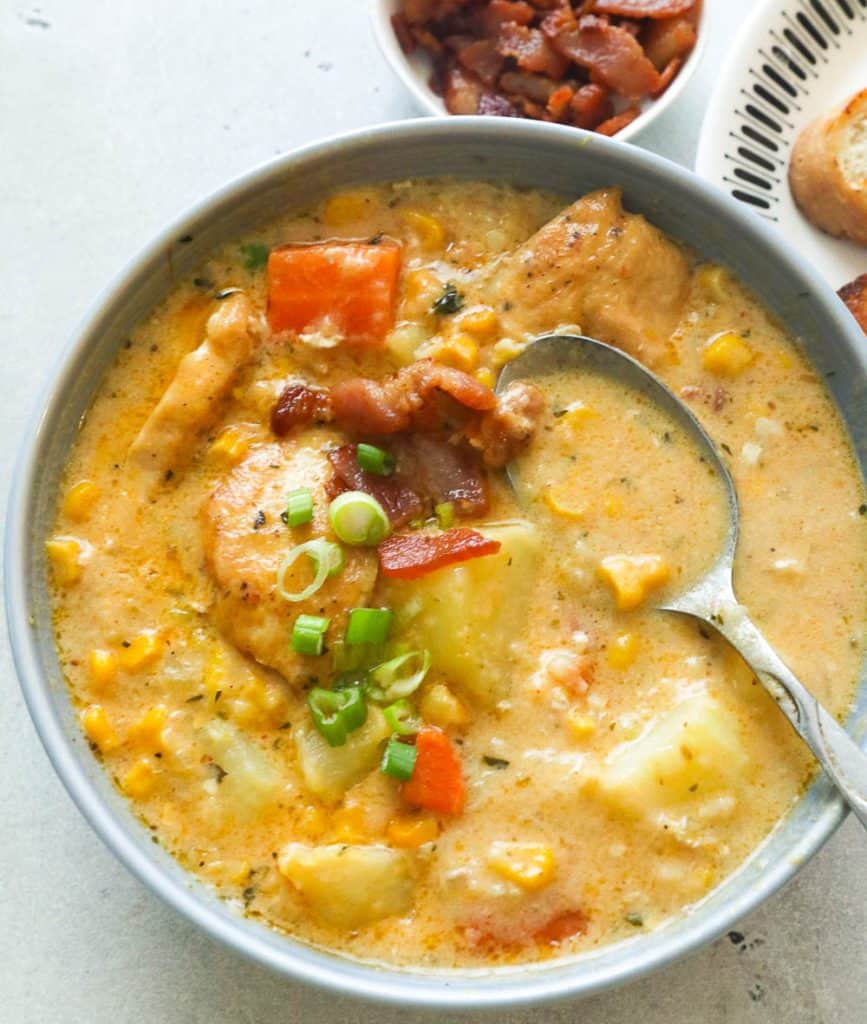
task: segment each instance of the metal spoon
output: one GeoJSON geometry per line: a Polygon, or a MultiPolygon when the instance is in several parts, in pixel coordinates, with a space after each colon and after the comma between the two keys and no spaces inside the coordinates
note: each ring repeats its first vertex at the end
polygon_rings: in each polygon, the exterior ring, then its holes
{"type": "MultiPolygon", "coordinates": [[[[642,393],[685,429],[724,483],[729,509],[729,529],[717,563],[689,589],[659,606],[661,610],[684,613],[710,625],[730,642],[753,670],[802,739],[807,744],[858,819],[867,828],[867,755],[798,679],[777,654],[734,596],[732,576],[739,524],[738,498],[732,478],[714,443],[692,412],[666,385],[632,357],[615,348],[589,337],[566,335],[547,335],[539,338],[503,368],[495,388],[499,394],[511,383],[574,370],[606,375],[642,393]]],[[[516,467],[511,463],[506,469],[511,485],[517,487],[516,467]]]]}

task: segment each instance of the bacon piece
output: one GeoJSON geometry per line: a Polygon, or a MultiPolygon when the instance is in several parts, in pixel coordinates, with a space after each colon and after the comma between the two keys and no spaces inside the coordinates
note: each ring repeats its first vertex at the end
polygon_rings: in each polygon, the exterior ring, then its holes
{"type": "Polygon", "coordinates": [[[408,56],[412,54],[416,47],[416,42],[406,17],[404,13],[399,12],[391,15],[391,24],[403,52],[408,56]]]}
{"type": "Polygon", "coordinates": [[[671,60],[662,71],[660,75],[659,85],[657,89],[653,94],[654,98],[659,96],[667,89],[678,73],[683,62],[681,58],[678,57],[671,60]]]}
{"type": "Polygon", "coordinates": [[[511,22],[520,25],[530,25],[536,13],[533,7],[522,0],[491,0],[480,16],[480,26],[484,35],[492,37],[496,36],[501,26],[511,22]]]}
{"type": "Polygon", "coordinates": [[[562,121],[570,107],[571,101],[574,95],[574,90],[568,85],[563,85],[555,90],[549,98],[547,105],[547,112],[555,121],[562,121]]]}
{"type": "Polygon", "coordinates": [[[554,79],[559,79],[565,74],[569,62],[564,55],[555,50],[540,30],[512,23],[507,23],[500,27],[496,48],[502,56],[515,58],[522,69],[531,72],[544,74],[554,79]]]}
{"type": "Polygon", "coordinates": [[[485,85],[490,87],[494,85],[504,63],[504,58],[498,51],[493,41],[488,39],[474,41],[460,49],[458,56],[458,60],[461,65],[480,79],[485,85]]]}
{"type": "Polygon", "coordinates": [[[613,136],[637,118],[641,113],[640,107],[631,107],[609,118],[597,126],[595,130],[597,133],[609,136],[613,136]]]}
{"type": "Polygon", "coordinates": [[[379,545],[380,569],[383,575],[390,578],[416,579],[449,565],[498,552],[501,546],[500,542],[486,537],[477,531],[466,527],[456,527],[437,534],[416,533],[392,535],[379,545]]]}
{"type": "Polygon", "coordinates": [[[646,56],[654,65],[661,72],[676,58],[685,58],[695,45],[697,34],[695,25],[687,18],[676,18],[669,20],[651,22],[643,35],[643,45],[646,56]]]}
{"type": "Polygon", "coordinates": [[[443,97],[446,108],[449,113],[459,115],[476,114],[484,88],[483,84],[477,77],[455,63],[446,69],[443,80],[443,97]]]}
{"type": "Polygon", "coordinates": [[[417,428],[432,429],[443,412],[437,400],[441,392],[466,409],[481,412],[489,411],[496,406],[496,397],[492,391],[469,374],[428,360],[419,360],[381,383],[361,378],[354,379],[335,385],[331,391],[331,403],[335,420],[344,428],[358,434],[386,435],[417,428]]]}
{"type": "Polygon", "coordinates": [[[614,109],[607,89],[600,85],[591,83],[581,87],[575,92],[570,105],[573,124],[577,127],[590,130],[614,115],[614,109]]]}
{"type": "Polygon", "coordinates": [[[527,444],[534,434],[540,417],[546,406],[546,399],[540,390],[533,385],[522,382],[513,382],[498,399],[496,408],[485,414],[481,419],[476,435],[470,437],[470,443],[481,450],[486,464],[493,468],[502,467],[509,461],[527,444]]]}
{"type": "Polygon", "coordinates": [[[839,297],[845,304],[863,330],[867,333],[867,273],[862,275],[840,288],[837,293],[839,297]]]}
{"type": "Polygon", "coordinates": [[[507,117],[513,117],[520,116],[518,110],[512,102],[504,96],[494,93],[484,93],[480,100],[477,112],[480,115],[507,117]]]}
{"type": "Polygon", "coordinates": [[[356,445],[348,444],[328,452],[328,458],[335,472],[335,477],[329,489],[331,498],[347,490],[361,491],[376,498],[382,506],[393,526],[399,527],[424,513],[424,503],[414,489],[399,475],[384,477],[365,472],[358,464],[356,445]]]}
{"type": "Polygon", "coordinates": [[[557,11],[546,19],[542,27],[549,33],[554,30],[551,40],[553,46],[563,55],[576,63],[589,69],[596,80],[629,99],[636,100],[655,91],[659,84],[659,73],[645,55],[640,44],[630,33],[609,23],[607,19],[591,15],[582,16],[572,28],[557,11]]]}
{"type": "Polygon", "coordinates": [[[684,14],[695,6],[697,0],[595,0],[592,8],[595,13],[621,16],[633,18],[641,18],[662,19],[684,14]]]}
{"type": "Polygon", "coordinates": [[[393,526],[399,527],[413,519],[431,514],[437,504],[451,502],[458,516],[471,516],[484,514],[489,506],[487,477],[475,453],[466,444],[453,444],[433,436],[416,434],[396,438],[389,446],[397,464],[395,473],[387,478],[367,473],[358,465],[356,444],[344,445],[329,453],[328,457],[336,474],[330,486],[331,497],[346,490],[359,490],[372,495],[382,504],[393,526]]]}
{"type": "Polygon", "coordinates": [[[310,387],[304,383],[293,381],[286,386],[280,395],[272,411],[271,418],[271,429],[276,436],[284,436],[296,426],[309,424],[315,420],[327,421],[331,419],[331,413],[328,393],[321,389],[310,387]]]}
{"type": "Polygon", "coordinates": [[[550,98],[557,89],[557,83],[546,77],[521,71],[510,71],[504,73],[500,79],[500,85],[507,93],[524,98],[541,105],[546,106],[550,98]]]}

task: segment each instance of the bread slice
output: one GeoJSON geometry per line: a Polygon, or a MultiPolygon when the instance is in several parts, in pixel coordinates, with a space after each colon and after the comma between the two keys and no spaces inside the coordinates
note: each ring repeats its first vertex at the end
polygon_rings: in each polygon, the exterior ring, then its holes
{"type": "Polygon", "coordinates": [[[867,272],[841,288],[837,294],[846,305],[866,334],[867,334],[867,272]]]}
{"type": "Polygon", "coordinates": [[[794,145],[789,170],[789,183],[796,202],[806,217],[815,225],[831,235],[848,238],[867,247],[867,88],[827,115],[813,122],[802,131],[794,145]]]}

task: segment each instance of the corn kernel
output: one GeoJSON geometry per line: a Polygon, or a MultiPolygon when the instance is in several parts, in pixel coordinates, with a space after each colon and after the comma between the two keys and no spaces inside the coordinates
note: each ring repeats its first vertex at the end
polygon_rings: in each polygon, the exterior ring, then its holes
{"type": "Polygon", "coordinates": [[[102,649],[94,649],[89,652],[87,661],[88,671],[93,682],[102,687],[106,687],[113,683],[117,676],[118,666],[116,656],[110,651],[102,649]]]}
{"type": "Polygon", "coordinates": [[[487,367],[480,367],[474,374],[475,378],[487,387],[492,388],[494,387],[496,378],[493,371],[487,367]]]}
{"type": "Polygon", "coordinates": [[[633,664],[638,654],[639,643],[637,637],[631,633],[625,633],[617,636],[609,643],[606,653],[606,660],[611,667],[622,670],[627,668],[633,664]]]}
{"type": "Polygon", "coordinates": [[[603,510],[606,515],[611,518],[617,518],[623,513],[623,504],[620,498],[614,495],[606,494],[603,500],[603,510]]]}
{"type": "Polygon", "coordinates": [[[365,216],[368,199],[368,194],[362,191],[348,191],[331,196],[323,207],[322,220],[328,227],[342,227],[365,216]]]}
{"type": "Polygon", "coordinates": [[[559,417],[559,422],[572,428],[579,427],[598,415],[597,411],[580,400],[571,403],[559,417]]]}
{"type": "Polygon", "coordinates": [[[162,747],[162,733],[166,723],[168,714],[167,709],[164,705],[155,705],[146,712],[129,730],[129,736],[136,741],[157,750],[162,747]]]}
{"type": "Polygon", "coordinates": [[[118,661],[122,669],[131,672],[137,672],[151,665],[159,658],[161,651],[158,634],[154,631],[144,631],[131,641],[118,652],[118,661]]]}
{"type": "Polygon", "coordinates": [[[158,780],[159,770],[150,758],[139,758],[125,774],[121,781],[122,788],[126,794],[134,798],[143,798],[149,795],[154,789],[158,780]]]}
{"type": "Polygon", "coordinates": [[[567,714],[567,722],[571,735],[576,739],[581,740],[585,739],[595,731],[596,723],[593,718],[575,708],[570,708],[567,714]]]}
{"type": "Polygon", "coordinates": [[[441,249],[445,241],[445,229],[439,219],[421,211],[410,208],[401,210],[401,216],[405,223],[415,232],[424,248],[430,250],[441,249]]]}
{"type": "Polygon", "coordinates": [[[494,842],[488,860],[489,866],[503,878],[514,883],[527,890],[534,891],[542,888],[552,882],[556,869],[555,861],[552,849],[545,844],[528,842],[494,842]]]}
{"type": "Polygon", "coordinates": [[[732,377],[738,375],[750,365],[755,359],[755,352],[740,335],[733,332],[724,332],[713,337],[702,353],[702,364],[705,369],[714,374],[732,377]]]}
{"type": "Polygon", "coordinates": [[[56,582],[63,587],[76,583],[82,576],[83,568],[81,560],[82,548],[81,544],[73,538],[65,537],[56,537],[46,542],[46,552],[50,561],[56,582]]]}
{"type": "Polygon", "coordinates": [[[369,838],[365,811],[359,804],[340,808],[332,817],[332,828],[334,840],[338,842],[350,843],[363,842],[369,838]]]}
{"type": "Polygon", "coordinates": [[[464,705],[447,685],[439,683],[432,686],[424,693],[420,705],[420,710],[423,718],[432,724],[443,728],[466,725],[469,720],[468,712],[464,705]]]}
{"type": "Polygon", "coordinates": [[[316,839],[321,838],[326,830],[327,824],[327,817],[323,808],[315,805],[308,805],[302,812],[300,817],[299,826],[305,837],[316,839]]]}
{"type": "Polygon", "coordinates": [[[409,303],[423,302],[429,305],[442,292],[443,283],[438,276],[428,269],[420,269],[407,273],[404,284],[404,300],[409,303]]]}
{"type": "Polygon", "coordinates": [[[598,576],[612,588],[618,610],[631,610],[639,606],[648,596],[651,590],[664,584],[670,578],[670,567],[662,556],[652,554],[639,556],[619,555],[609,556],[601,560],[598,569],[598,576]]]}
{"type": "Polygon", "coordinates": [[[249,881],[251,876],[252,866],[248,861],[242,860],[236,862],[232,862],[227,873],[227,880],[231,883],[237,885],[241,885],[249,881]]]}
{"type": "Polygon", "coordinates": [[[730,292],[731,279],[727,271],[722,266],[711,264],[704,264],[696,270],[695,281],[698,286],[707,292],[710,298],[715,302],[719,303],[726,300],[730,292]]]}
{"type": "Polygon", "coordinates": [[[478,368],[479,356],[479,351],[476,343],[468,334],[458,333],[432,346],[429,355],[437,361],[444,364],[469,373],[478,368]]]}
{"type": "Polygon", "coordinates": [[[436,840],[439,834],[439,827],[435,818],[425,815],[419,816],[403,816],[391,820],[387,826],[386,835],[392,846],[403,848],[414,848],[436,840]]]}
{"type": "Polygon", "coordinates": [[[117,748],[120,742],[116,733],[109,720],[104,708],[98,704],[91,704],[81,712],[81,724],[86,735],[102,752],[107,753],[117,748]]]}
{"type": "Polygon", "coordinates": [[[224,651],[221,647],[215,646],[208,656],[203,673],[203,681],[208,697],[213,698],[217,690],[223,689],[226,679],[226,656],[224,651]]]}
{"type": "Polygon", "coordinates": [[[494,367],[498,368],[515,358],[522,353],[527,346],[523,343],[510,338],[503,338],[494,345],[491,351],[491,357],[494,367]]]}
{"type": "Polygon", "coordinates": [[[65,496],[63,504],[63,511],[72,521],[81,522],[88,518],[99,495],[99,486],[91,480],[81,480],[70,488],[65,496]]]}
{"type": "Polygon", "coordinates": [[[481,306],[463,313],[458,320],[458,325],[461,330],[465,331],[482,340],[487,340],[495,335],[499,326],[498,316],[492,308],[485,306],[481,306]]]}
{"type": "Polygon", "coordinates": [[[209,456],[217,458],[229,465],[235,465],[241,461],[248,451],[251,439],[234,427],[229,426],[223,430],[211,445],[208,452],[209,456]]]}
{"type": "Polygon", "coordinates": [[[586,504],[573,502],[565,488],[547,487],[542,495],[547,506],[554,514],[573,521],[581,520],[586,512],[586,504]]]}

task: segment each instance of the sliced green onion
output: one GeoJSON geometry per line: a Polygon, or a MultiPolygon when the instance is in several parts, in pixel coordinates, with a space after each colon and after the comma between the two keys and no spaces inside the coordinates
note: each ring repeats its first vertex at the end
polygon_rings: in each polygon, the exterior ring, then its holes
{"type": "Polygon", "coordinates": [[[421,726],[421,720],[417,717],[411,704],[407,699],[402,699],[383,709],[383,715],[391,731],[396,734],[403,736],[417,734],[421,726]]]}
{"type": "Polygon", "coordinates": [[[332,501],[329,507],[329,520],[338,538],[348,544],[358,546],[375,546],[391,533],[390,521],[380,503],[372,496],[360,491],[351,491],[340,495],[332,501]]]}
{"type": "Polygon", "coordinates": [[[443,502],[435,505],[434,510],[439,527],[444,530],[449,528],[454,524],[455,510],[454,502],[443,502]]]}
{"type": "Polygon", "coordinates": [[[332,652],[334,673],[343,674],[362,669],[366,670],[381,663],[386,655],[384,645],[364,644],[349,645],[343,640],[334,640],[330,646],[332,652]]]}
{"type": "Polygon", "coordinates": [[[346,643],[350,645],[371,644],[384,644],[388,636],[393,616],[392,610],[384,608],[353,608],[350,613],[345,638],[346,643]]]}
{"type": "Polygon", "coordinates": [[[298,616],[294,624],[291,642],[292,649],[301,654],[318,656],[322,654],[324,645],[324,636],[330,624],[330,618],[303,614],[298,616]]]}
{"type": "Polygon", "coordinates": [[[304,525],[312,520],[313,512],[313,497],[311,491],[305,487],[291,491],[287,498],[287,506],[285,519],[288,526],[293,527],[304,525]]]}
{"type": "Polygon", "coordinates": [[[277,571],[277,589],[280,596],[287,601],[294,602],[303,601],[316,593],[328,578],[340,572],[345,564],[342,549],[336,543],[318,538],[298,545],[286,554],[277,571]],[[299,592],[289,592],[286,587],[286,576],[296,560],[305,553],[312,561],[314,577],[311,583],[299,592]]]}
{"type": "Polygon", "coordinates": [[[308,702],[314,725],[329,745],[335,747],[345,744],[348,734],[365,723],[367,716],[367,708],[363,692],[359,687],[351,687],[336,692],[317,687],[309,693],[308,702]]]}
{"type": "Polygon", "coordinates": [[[361,469],[372,474],[382,476],[388,476],[393,473],[396,465],[395,458],[388,452],[374,445],[359,442],[357,446],[357,460],[361,469]]]}
{"type": "Polygon", "coordinates": [[[369,696],[376,701],[389,703],[409,696],[418,688],[425,677],[431,665],[431,657],[429,651],[425,649],[402,654],[374,668],[370,674],[369,696]]]}
{"type": "Polygon", "coordinates": [[[391,737],[385,749],[381,765],[381,771],[386,774],[402,781],[408,781],[412,776],[414,770],[417,754],[415,747],[400,740],[396,737],[391,737]]]}

